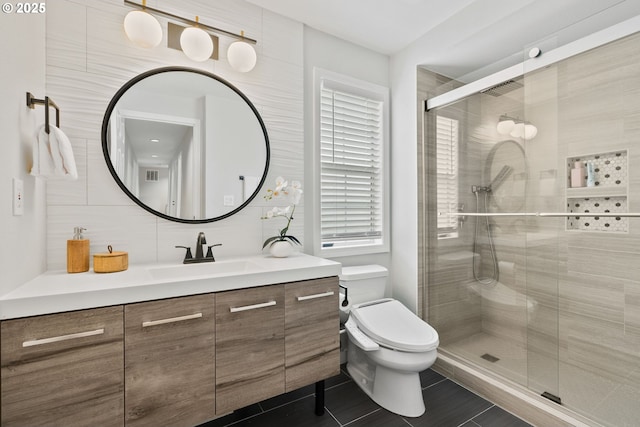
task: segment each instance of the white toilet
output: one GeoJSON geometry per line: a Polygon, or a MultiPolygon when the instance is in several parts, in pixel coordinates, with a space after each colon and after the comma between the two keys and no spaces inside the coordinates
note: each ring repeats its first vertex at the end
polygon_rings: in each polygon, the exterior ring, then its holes
{"type": "Polygon", "coordinates": [[[348,289],[347,296],[351,308],[342,306],[344,295],[342,290],[340,295],[342,321],[348,316],[345,326],[348,335],[347,370],[357,384],[378,404],[389,411],[408,417],[418,417],[425,412],[419,373],[433,365],[436,359],[439,340],[437,332],[398,301],[390,298],[384,298],[385,285],[388,272],[384,267],[376,265],[343,267],[340,277],[340,285],[348,289]]]}

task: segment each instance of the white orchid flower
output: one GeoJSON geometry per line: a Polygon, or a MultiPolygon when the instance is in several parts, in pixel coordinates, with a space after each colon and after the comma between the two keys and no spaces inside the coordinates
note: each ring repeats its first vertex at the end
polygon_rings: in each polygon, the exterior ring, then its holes
{"type": "Polygon", "coordinates": [[[280,208],[276,207],[273,207],[270,212],[272,216],[279,216],[281,215],[281,211],[280,208]]]}
{"type": "Polygon", "coordinates": [[[275,181],[276,183],[276,187],[278,187],[280,188],[286,185],[287,181],[281,176],[277,176],[275,181]]]}
{"type": "Polygon", "coordinates": [[[286,226],[280,230],[276,236],[269,237],[263,244],[263,249],[277,241],[288,241],[300,245],[300,241],[293,236],[288,234],[289,227],[293,219],[296,206],[300,201],[303,192],[300,181],[291,181],[290,185],[283,177],[279,176],[275,180],[276,186],[274,190],[268,189],[264,199],[269,200],[279,197],[283,195],[287,197],[289,205],[283,208],[278,207],[274,207],[266,213],[263,219],[269,219],[280,216],[285,218],[287,222],[286,226]]]}
{"type": "Polygon", "coordinates": [[[288,198],[289,202],[295,205],[297,205],[300,201],[302,193],[302,189],[291,189],[288,193],[288,198]]]}
{"type": "Polygon", "coordinates": [[[288,183],[283,177],[279,176],[276,179],[276,187],[274,191],[273,189],[273,196],[276,197],[280,196],[281,192],[283,192],[286,187],[288,183]]]}

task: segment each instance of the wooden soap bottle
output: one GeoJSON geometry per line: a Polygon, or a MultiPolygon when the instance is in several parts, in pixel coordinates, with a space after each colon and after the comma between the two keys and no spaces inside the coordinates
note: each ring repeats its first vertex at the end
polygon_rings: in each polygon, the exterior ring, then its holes
{"type": "Polygon", "coordinates": [[[83,238],[82,232],[87,230],[81,227],[74,227],[74,233],[73,240],[67,240],[67,273],[74,273],[85,272],[89,270],[90,254],[89,240],[83,238]]]}

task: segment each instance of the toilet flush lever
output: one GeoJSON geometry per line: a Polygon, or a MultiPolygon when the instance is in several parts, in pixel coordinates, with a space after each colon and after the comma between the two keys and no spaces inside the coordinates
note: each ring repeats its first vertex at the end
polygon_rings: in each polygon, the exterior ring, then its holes
{"type": "Polygon", "coordinates": [[[349,305],[348,296],[348,288],[344,286],[340,285],[338,286],[343,289],[344,289],[344,298],[341,304],[342,307],[346,307],[349,305]]]}

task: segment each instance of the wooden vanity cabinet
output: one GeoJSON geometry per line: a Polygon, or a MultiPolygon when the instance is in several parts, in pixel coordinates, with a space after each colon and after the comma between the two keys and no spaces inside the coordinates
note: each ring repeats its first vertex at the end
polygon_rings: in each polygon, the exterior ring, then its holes
{"type": "Polygon", "coordinates": [[[1,378],[1,423],[3,427],[72,426],[122,426],[124,405],[123,360],[123,306],[118,306],[2,321],[1,328],[0,374],[1,378]]]}
{"type": "MultiPolygon", "coordinates": [[[[220,415],[315,382],[320,387],[323,380],[339,373],[338,277],[325,278],[168,299],[9,320],[0,321],[1,408],[0,416],[3,427],[153,426],[189,427],[202,424],[220,415]]],[[[317,411],[323,409],[323,392],[317,391],[320,396],[317,411]]]]}
{"type": "Polygon", "coordinates": [[[285,315],[284,298],[284,284],[259,287],[216,293],[216,413],[220,415],[262,400],[284,393],[284,319],[285,315]]]}
{"type": "Polygon", "coordinates": [[[125,425],[138,427],[145,426],[154,427],[158,426],[189,427],[204,423],[215,417],[215,293],[125,305],[124,311],[125,329],[125,425]]]}
{"type": "Polygon", "coordinates": [[[301,387],[339,374],[340,358],[339,319],[339,293],[337,276],[319,279],[289,283],[285,284],[285,368],[286,384],[285,391],[291,391],[301,387]]]}

